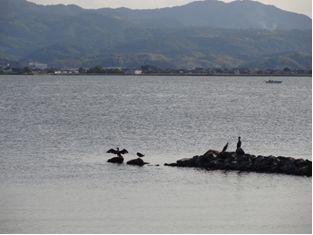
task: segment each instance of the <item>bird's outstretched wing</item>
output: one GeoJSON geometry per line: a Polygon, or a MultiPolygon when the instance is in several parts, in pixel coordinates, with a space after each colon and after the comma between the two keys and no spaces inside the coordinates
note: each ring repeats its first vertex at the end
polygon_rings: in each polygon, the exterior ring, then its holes
{"type": "Polygon", "coordinates": [[[225,152],[226,151],[228,147],[228,142],[224,147],[222,151],[223,152],[225,152]]]}
{"type": "Polygon", "coordinates": [[[118,153],[123,154],[127,154],[129,152],[125,149],[122,150],[118,153]]]}
{"type": "Polygon", "coordinates": [[[112,149],[111,149],[106,152],[108,153],[115,154],[119,154],[118,153],[116,150],[112,149]]]}

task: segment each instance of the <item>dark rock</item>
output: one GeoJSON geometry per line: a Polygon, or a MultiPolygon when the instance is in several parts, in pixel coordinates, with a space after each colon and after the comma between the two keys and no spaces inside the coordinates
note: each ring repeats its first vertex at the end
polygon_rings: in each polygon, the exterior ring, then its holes
{"type": "Polygon", "coordinates": [[[122,164],[124,160],[124,158],[119,156],[120,157],[115,157],[108,160],[107,162],[111,163],[122,164]]]}
{"type": "Polygon", "coordinates": [[[236,170],[243,171],[247,171],[251,169],[252,169],[252,162],[250,161],[241,161],[237,163],[236,170]]]}
{"type": "Polygon", "coordinates": [[[210,163],[215,160],[216,160],[216,157],[213,155],[204,155],[202,156],[197,156],[193,157],[193,160],[196,166],[199,166],[205,168],[210,167],[210,163]]]}
{"type": "Polygon", "coordinates": [[[297,170],[294,164],[290,163],[286,164],[282,169],[282,172],[286,174],[295,175],[297,171],[297,170]]]}
{"type": "Polygon", "coordinates": [[[296,161],[295,159],[295,165],[298,167],[306,166],[307,162],[305,160],[301,159],[297,159],[296,161]]]}
{"type": "Polygon", "coordinates": [[[171,164],[165,163],[164,166],[177,167],[178,166],[177,163],[169,163],[171,164]]]}
{"type": "Polygon", "coordinates": [[[134,159],[127,162],[128,165],[145,166],[143,165],[150,164],[145,162],[140,158],[136,158],[138,159],[134,159]]]}
{"type": "Polygon", "coordinates": [[[207,170],[208,169],[213,170],[217,170],[219,169],[221,165],[221,160],[220,162],[217,158],[216,160],[210,161],[208,164],[207,170]]]}
{"type": "Polygon", "coordinates": [[[223,160],[219,159],[215,161],[214,160],[215,169],[222,170],[223,170],[225,165],[223,160]]]}
{"type": "Polygon", "coordinates": [[[217,157],[223,159],[232,161],[230,160],[234,160],[235,156],[234,158],[234,153],[228,152],[221,152],[221,153],[217,155],[217,157]]]}
{"type": "Polygon", "coordinates": [[[251,168],[255,171],[260,172],[265,172],[272,168],[271,167],[273,162],[274,161],[272,157],[257,156],[254,160],[253,160],[251,168]]]}
{"type": "Polygon", "coordinates": [[[210,155],[215,157],[219,155],[221,153],[215,150],[209,150],[204,154],[202,155],[205,156],[210,155]]]}
{"type": "Polygon", "coordinates": [[[193,167],[197,166],[196,161],[198,156],[196,156],[192,158],[188,158],[182,159],[177,161],[177,166],[182,167],[193,167]]]}
{"type": "Polygon", "coordinates": [[[297,171],[297,175],[304,175],[310,177],[312,176],[312,165],[307,165],[309,166],[304,166],[298,169],[297,171]]]}

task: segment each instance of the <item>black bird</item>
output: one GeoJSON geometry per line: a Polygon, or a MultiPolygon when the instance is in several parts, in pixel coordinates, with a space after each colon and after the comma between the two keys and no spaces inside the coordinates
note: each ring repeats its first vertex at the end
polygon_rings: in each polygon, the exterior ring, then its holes
{"type": "Polygon", "coordinates": [[[145,156],[145,155],[139,152],[137,152],[137,156],[141,158],[145,156]]]}
{"type": "Polygon", "coordinates": [[[241,137],[238,137],[237,148],[237,149],[241,148],[241,137]]]}
{"type": "Polygon", "coordinates": [[[222,151],[223,154],[227,149],[228,147],[228,142],[224,147],[222,151]]]}
{"type": "Polygon", "coordinates": [[[125,149],[121,150],[119,150],[119,147],[117,147],[116,151],[115,149],[111,149],[106,152],[109,153],[117,155],[120,157],[122,157],[122,155],[126,154],[129,152],[125,149]]]}
{"type": "Polygon", "coordinates": [[[244,155],[245,153],[243,149],[242,148],[238,148],[236,151],[237,154],[240,155],[244,155]]]}

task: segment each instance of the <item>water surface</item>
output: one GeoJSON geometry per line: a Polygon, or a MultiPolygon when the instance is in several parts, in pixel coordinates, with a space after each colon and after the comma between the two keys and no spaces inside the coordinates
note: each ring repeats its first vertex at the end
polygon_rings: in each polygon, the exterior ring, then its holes
{"type": "Polygon", "coordinates": [[[311,178],[276,175],[216,171],[208,172],[204,170],[168,168],[162,165],[166,162],[173,162],[180,158],[200,154],[211,148],[219,150],[229,141],[231,150],[235,149],[237,136],[241,135],[244,151],[254,154],[283,156],[312,159],[311,140],[312,87],[311,78],[293,77],[283,77],[283,84],[266,84],[263,77],[188,77],[64,76],[0,76],[0,190],[0,232],[13,233],[224,233],[311,233],[311,178]],[[157,167],[147,166],[143,168],[110,165],[105,162],[111,156],[104,152],[117,145],[126,148],[130,153],[125,160],[133,159],[137,151],[146,153],[146,161],[161,165],[157,167]]]}

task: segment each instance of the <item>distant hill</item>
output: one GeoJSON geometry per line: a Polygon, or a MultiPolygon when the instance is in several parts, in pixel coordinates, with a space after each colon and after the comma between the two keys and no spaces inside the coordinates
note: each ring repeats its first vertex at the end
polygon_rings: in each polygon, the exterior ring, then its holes
{"type": "Polygon", "coordinates": [[[282,30],[288,30],[297,29],[304,30],[312,28],[311,19],[304,15],[288,12],[271,5],[265,5],[255,1],[245,0],[227,3],[215,0],[208,0],[204,1],[198,1],[182,6],[167,8],[148,10],[133,10],[125,8],[115,9],[101,9],[97,11],[114,16],[118,16],[123,19],[129,20],[141,24],[150,24],[161,27],[168,26],[178,27],[181,26],[206,27],[229,29],[262,29],[273,30],[277,29],[282,30]]]}
{"type": "Polygon", "coordinates": [[[275,7],[247,0],[228,3],[212,0],[191,3],[184,6],[151,10],[133,10],[125,8],[113,9],[106,8],[94,10],[86,10],[74,5],[68,5],[42,6],[22,0],[0,0],[0,61],[16,61],[20,62],[35,61],[47,63],[51,66],[66,67],[92,66],[96,65],[109,66],[136,67],[147,64],[163,67],[187,68],[194,67],[227,67],[280,68],[288,67],[293,68],[310,68],[312,57],[311,34],[312,26],[310,17],[281,10],[275,7]]]}

